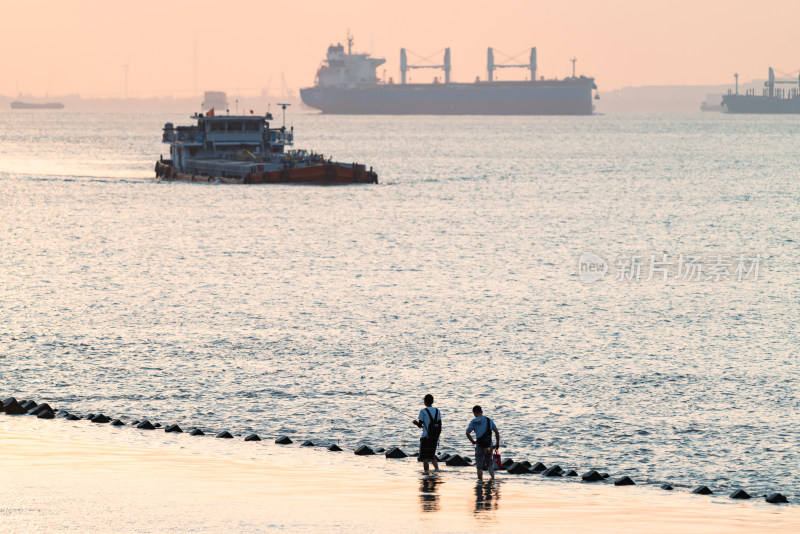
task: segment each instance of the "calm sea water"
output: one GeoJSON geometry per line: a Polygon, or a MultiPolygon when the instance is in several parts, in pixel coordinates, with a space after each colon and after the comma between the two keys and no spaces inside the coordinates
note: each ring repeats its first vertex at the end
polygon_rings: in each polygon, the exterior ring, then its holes
{"type": "Polygon", "coordinates": [[[463,434],[476,402],[498,423],[507,455],[582,469],[596,467],[644,481],[780,492],[800,500],[796,478],[800,446],[799,331],[800,186],[797,151],[800,118],[702,114],[532,118],[291,116],[298,146],[375,167],[380,185],[332,187],[162,184],[152,182],[163,122],[190,123],[183,115],[4,112],[0,114],[0,394],[43,399],[59,407],[273,436],[280,434],[327,443],[415,446],[418,431],[411,424],[425,393],[432,392],[444,414],[443,451],[470,451],[463,434]],[[585,284],[579,273],[579,257],[591,251],[609,265],[605,280],[585,284]],[[677,275],[680,259],[702,265],[700,281],[677,275]],[[642,262],[638,281],[629,257],[642,262]]]}

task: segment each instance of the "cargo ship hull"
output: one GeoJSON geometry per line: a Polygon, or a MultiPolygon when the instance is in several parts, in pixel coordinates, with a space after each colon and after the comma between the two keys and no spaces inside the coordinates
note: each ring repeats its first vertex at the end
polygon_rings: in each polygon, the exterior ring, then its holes
{"type": "Polygon", "coordinates": [[[592,90],[596,87],[592,78],[581,77],[563,80],[429,84],[382,85],[346,88],[334,88],[314,87],[301,90],[301,97],[306,105],[331,114],[392,114],[473,115],[592,115],[592,90]]]}
{"type": "Polygon", "coordinates": [[[786,98],[778,98],[766,96],[748,95],[729,94],[723,96],[722,106],[727,113],[782,114],[796,114],[800,113],[800,97],[786,98]]]}

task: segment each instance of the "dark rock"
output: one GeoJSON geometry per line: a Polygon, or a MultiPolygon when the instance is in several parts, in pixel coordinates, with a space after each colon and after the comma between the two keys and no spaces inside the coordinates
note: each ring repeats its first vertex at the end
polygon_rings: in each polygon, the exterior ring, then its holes
{"type": "Polygon", "coordinates": [[[261,438],[256,434],[254,433],[249,435],[244,438],[244,441],[261,441],[261,438]]]}
{"type": "Polygon", "coordinates": [[[91,422],[101,424],[109,423],[111,420],[111,418],[102,414],[98,414],[93,419],[92,417],[91,422]]]}
{"type": "Polygon", "coordinates": [[[306,447],[314,447],[315,445],[312,441],[308,440],[305,440],[301,445],[301,446],[306,447]]]}
{"type": "Polygon", "coordinates": [[[750,499],[751,495],[746,492],[746,491],[742,489],[738,489],[734,491],[734,492],[730,494],[730,498],[733,499],[750,499]]]}
{"type": "MultiPolygon", "coordinates": [[[[544,471],[548,468],[543,464],[544,463],[538,462],[532,466],[529,463],[526,467],[530,467],[532,472],[535,473],[539,473],[544,471]]],[[[525,461],[521,463],[525,464],[525,461]]]]}
{"type": "Polygon", "coordinates": [[[112,426],[124,426],[125,424],[124,422],[119,419],[114,419],[111,423],[112,426]]]}
{"type": "Polygon", "coordinates": [[[635,483],[631,478],[627,476],[623,476],[623,477],[615,481],[614,480],[614,485],[617,486],[626,486],[635,485],[635,483]]]}
{"type": "Polygon", "coordinates": [[[375,454],[373,450],[369,447],[365,445],[363,445],[359,447],[354,451],[355,456],[356,455],[362,456],[367,455],[373,455],[375,454]]]}
{"type": "MultiPolygon", "coordinates": [[[[38,406],[36,402],[32,400],[28,400],[20,403],[20,407],[21,405],[25,412],[28,412],[34,409],[38,406]]],[[[29,414],[32,415],[37,415],[35,414],[29,414]]]]}
{"type": "Polygon", "coordinates": [[[25,413],[25,411],[23,408],[15,399],[11,398],[10,401],[4,404],[4,411],[9,415],[21,415],[25,413]]]}
{"type": "Polygon", "coordinates": [[[152,430],[156,428],[154,425],[147,420],[144,420],[136,425],[136,429],[141,429],[152,430]]]}
{"type": "MultiPolygon", "coordinates": [[[[521,462],[520,463],[526,467],[530,468],[534,465],[532,463],[526,460],[521,462]]],[[[538,464],[541,465],[543,464],[538,464]]]]}
{"type": "Polygon", "coordinates": [[[401,449],[397,447],[393,447],[388,451],[385,452],[385,457],[395,459],[406,458],[407,456],[401,449]]]}
{"type": "Polygon", "coordinates": [[[582,475],[582,480],[588,482],[595,482],[603,480],[602,475],[595,470],[590,470],[590,471],[582,475]]]}
{"type": "Polygon", "coordinates": [[[508,467],[515,463],[512,458],[506,458],[506,459],[502,461],[501,466],[502,469],[508,469],[508,467]]]}
{"type": "Polygon", "coordinates": [[[225,439],[232,439],[233,437],[234,436],[227,431],[222,431],[216,435],[216,438],[225,439]]]}
{"type": "Polygon", "coordinates": [[[611,477],[610,476],[608,473],[600,473],[600,474],[603,479],[607,479],[611,477]]]}
{"type": "Polygon", "coordinates": [[[786,503],[790,502],[785,496],[780,493],[773,493],[765,497],[766,502],[773,504],[786,503]]]}
{"type": "Polygon", "coordinates": [[[548,468],[541,473],[543,476],[550,477],[558,477],[562,476],[562,471],[559,466],[554,466],[549,468],[548,468]]]}
{"type": "Polygon", "coordinates": [[[81,420],[81,417],[77,416],[73,414],[71,414],[66,418],[68,421],[72,421],[81,420]]]}
{"type": "Polygon", "coordinates": [[[336,444],[332,444],[327,447],[327,450],[335,452],[340,452],[343,450],[336,444]]]}
{"type": "Polygon", "coordinates": [[[468,463],[467,464],[471,465],[473,462],[471,458],[467,456],[468,457],[463,457],[463,460],[468,463]]]}
{"type": "Polygon", "coordinates": [[[56,417],[64,418],[68,418],[70,414],[70,413],[64,410],[62,410],[58,412],[58,416],[56,417]]]}
{"type": "Polygon", "coordinates": [[[570,477],[577,477],[578,475],[578,473],[574,470],[568,470],[565,476],[570,477]]]}
{"type": "Polygon", "coordinates": [[[8,397],[10,398],[3,399],[0,403],[0,411],[5,411],[5,406],[13,402],[18,403],[17,399],[14,397],[8,397]]]}
{"type": "Polygon", "coordinates": [[[181,428],[177,424],[173,424],[168,426],[164,429],[165,433],[181,433],[183,432],[181,428]]]}
{"type": "Polygon", "coordinates": [[[202,436],[206,434],[200,429],[196,428],[195,428],[189,432],[189,435],[194,436],[202,436]]]}
{"type": "Polygon", "coordinates": [[[507,468],[507,472],[511,474],[530,474],[531,472],[530,468],[519,462],[515,462],[507,468]]]}
{"type": "Polygon", "coordinates": [[[446,466],[457,467],[461,467],[470,465],[470,462],[467,462],[466,459],[457,454],[455,454],[449,458],[446,462],[446,466]]]}
{"type": "Polygon", "coordinates": [[[293,443],[293,442],[289,437],[285,436],[281,436],[275,440],[275,443],[278,444],[285,445],[293,443]]]}
{"type": "MultiPolygon", "coordinates": [[[[28,412],[29,415],[37,415],[37,416],[44,411],[49,411],[54,412],[54,411],[50,406],[49,404],[45,403],[39,405],[32,409],[29,409],[28,412]]],[[[30,401],[28,402],[32,402],[34,401],[30,401]]]]}
{"type": "Polygon", "coordinates": [[[161,428],[162,426],[162,424],[158,422],[156,423],[155,423],[152,425],[156,428],[161,428]]]}
{"type": "Polygon", "coordinates": [[[381,447],[375,449],[375,453],[377,454],[384,453],[385,451],[385,449],[381,447]]]}
{"type": "Polygon", "coordinates": [[[670,491],[673,490],[673,486],[670,484],[668,483],[664,483],[661,485],[661,489],[664,490],[670,491]]]}
{"type": "Polygon", "coordinates": [[[139,420],[135,420],[130,423],[131,426],[135,426],[139,424],[140,422],[139,420]]]}
{"type": "Polygon", "coordinates": [[[448,452],[437,457],[437,460],[441,462],[446,462],[451,456],[448,452]]]}
{"type": "Polygon", "coordinates": [[[51,411],[43,411],[38,414],[37,417],[41,419],[53,419],[55,418],[55,414],[51,411]]]}
{"type": "Polygon", "coordinates": [[[94,418],[96,414],[92,413],[85,415],[84,419],[90,420],[94,418]]]}
{"type": "Polygon", "coordinates": [[[694,494],[706,495],[713,494],[713,492],[706,486],[700,486],[696,488],[690,492],[694,494]]]}

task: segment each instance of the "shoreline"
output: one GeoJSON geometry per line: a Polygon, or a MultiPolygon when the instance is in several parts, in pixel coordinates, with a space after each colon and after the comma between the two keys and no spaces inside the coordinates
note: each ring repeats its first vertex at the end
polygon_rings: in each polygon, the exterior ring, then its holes
{"type": "Polygon", "coordinates": [[[793,506],[767,504],[763,500],[735,501],[721,495],[711,497],[669,492],[646,486],[591,485],[543,479],[525,480],[500,473],[495,483],[476,484],[474,467],[445,468],[438,475],[423,477],[415,459],[389,460],[374,456],[359,457],[348,451],[333,453],[323,449],[218,439],[160,432],[132,432],[130,427],[115,428],[83,421],[42,421],[35,418],[1,414],[0,419],[0,468],[8,489],[0,498],[0,517],[10,532],[88,530],[142,532],[170,530],[205,531],[236,527],[252,530],[273,530],[399,532],[530,531],[533,524],[546,531],[575,532],[673,531],[680,529],[708,532],[800,532],[800,510],[793,506]]]}

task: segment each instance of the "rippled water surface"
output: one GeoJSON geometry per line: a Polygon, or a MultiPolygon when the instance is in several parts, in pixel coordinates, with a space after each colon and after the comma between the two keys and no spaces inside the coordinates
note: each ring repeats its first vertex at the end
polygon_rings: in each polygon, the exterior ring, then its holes
{"type": "Polygon", "coordinates": [[[418,431],[410,424],[425,393],[432,392],[444,414],[443,450],[469,451],[463,432],[477,402],[496,420],[508,455],[581,468],[596,467],[645,481],[781,492],[799,500],[800,401],[798,361],[800,190],[797,152],[800,118],[708,114],[531,118],[293,116],[298,146],[374,166],[382,183],[374,186],[315,187],[268,185],[158,184],[151,180],[163,122],[189,123],[184,116],[0,112],[0,394],[41,399],[69,409],[274,435],[283,433],[327,443],[415,446],[418,431]],[[646,279],[651,254],[674,262],[682,255],[761,258],[758,275],[729,280],[646,279]],[[584,284],[578,274],[578,257],[588,250],[607,260],[610,270],[603,281],[584,284]],[[641,255],[644,266],[640,280],[617,281],[619,256],[641,255]]]}

